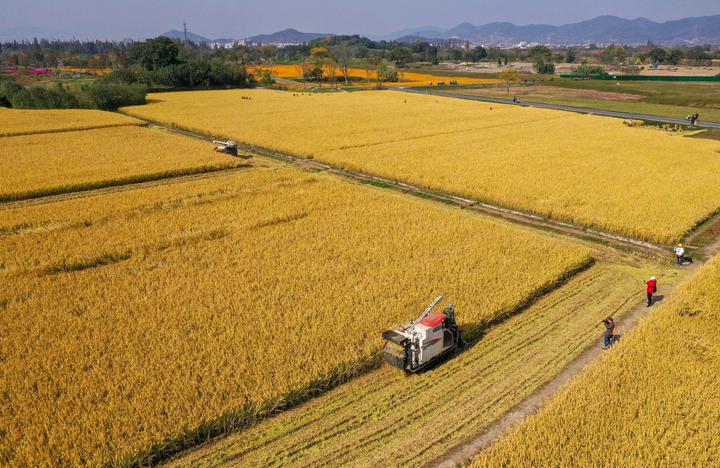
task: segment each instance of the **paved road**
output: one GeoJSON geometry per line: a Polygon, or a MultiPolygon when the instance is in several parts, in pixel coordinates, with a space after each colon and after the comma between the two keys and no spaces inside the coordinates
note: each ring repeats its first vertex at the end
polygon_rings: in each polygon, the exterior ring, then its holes
{"type": "MultiPolygon", "coordinates": [[[[394,89],[399,91],[422,94],[431,94],[437,96],[504,104],[516,105],[574,112],[585,114],[591,114],[629,119],[645,120],[673,124],[687,125],[688,121],[683,118],[670,118],[650,115],[618,112],[588,108],[549,104],[527,101],[523,101],[519,104],[513,104],[512,100],[508,99],[478,96],[464,95],[431,90],[422,90],[406,88],[402,89],[394,89]]],[[[698,127],[720,129],[720,123],[699,120],[695,125],[698,127]]]]}

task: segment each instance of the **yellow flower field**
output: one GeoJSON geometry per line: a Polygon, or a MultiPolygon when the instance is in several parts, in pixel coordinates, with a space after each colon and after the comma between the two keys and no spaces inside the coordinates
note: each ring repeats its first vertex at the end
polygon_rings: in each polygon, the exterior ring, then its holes
{"type": "Polygon", "coordinates": [[[715,257],[690,282],[657,310],[610,352],[594,363],[547,406],[480,455],[472,467],[532,466],[718,466],[720,459],[720,388],[716,382],[720,370],[720,297],[716,289],[720,278],[720,258],[715,257]]]}
{"type": "Polygon", "coordinates": [[[384,328],[414,317],[439,292],[456,304],[461,325],[469,336],[491,320],[503,316],[568,272],[589,262],[589,250],[577,244],[496,220],[374,188],[348,184],[331,176],[270,166],[207,178],[21,208],[4,208],[0,220],[0,368],[1,422],[0,465],[96,465],[125,457],[137,461],[150,453],[163,453],[173,442],[226,429],[275,407],[313,387],[339,381],[375,362],[384,328]]]}
{"type": "Polygon", "coordinates": [[[670,243],[682,237],[698,223],[720,208],[720,142],[688,138],[623,126],[619,119],[394,92],[367,92],[302,95],[266,90],[234,90],[153,94],[151,104],[125,108],[129,114],[306,157],[311,157],[344,167],[449,192],[558,219],[660,243],[670,243]]]}
{"type": "Polygon", "coordinates": [[[0,139],[0,201],[15,200],[161,178],[172,175],[190,174],[237,166],[240,162],[226,155],[213,152],[212,144],[170,134],[163,131],[133,126],[6,137],[0,139]]]}
{"type": "Polygon", "coordinates": [[[0,107],[0,137],[75,130],[133,125],[141,125],[142,123],[134,119],[119,114],[95,110],[80,110],[76,109],[64,110],[23,110],[0,107]]]}
{"type": "MultiPolygon", "coordinates": [[[[401,69],[397,69],[400,76],[400,81],[396,82],[387,82],[383,84],[388,87],[407,86],[427,86],[431,81],[434,85],[441,81],[447,84],[451,81],[455,81],[459,84],[478,84],[499,83],[497,79],[478,78],[458,76],[443,76],[420,73],[405,72],[401,69]]],[[[270,70],[272,76],[281,78],[294,79],[302,77],[302,71],[298,65],[274,65],[272,66],[251,66],[247,68],[250,73],[258,74],[265,70],[270,70]]],[[[378,74],[373,70],[367,71],[360,68],[348,68],[348,76],[358,78],[375,80],[378,74]]],[[[339,84],[343,84],[344,80],[339,67],[336,71],[337,80],[339,84]]],[[[362,82],[354,81],[349,84],[356,86],[362,86],[368,84],[362,82]]],[[[325,77],[329,74],[328,67],[324,67],[325,77]]]]}

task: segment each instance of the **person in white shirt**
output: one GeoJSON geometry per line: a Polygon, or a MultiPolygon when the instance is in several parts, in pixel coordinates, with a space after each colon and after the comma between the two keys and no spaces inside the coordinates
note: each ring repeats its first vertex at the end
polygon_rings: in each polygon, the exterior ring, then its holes
{"type": "Polygon", "coordinates": [[[678,266],[682,266],[684,261],[684,254],[685,252],[683,247],[682,244],[678,244],[676,248],[675,247],[675,252],[677,263],[678,266]]]}

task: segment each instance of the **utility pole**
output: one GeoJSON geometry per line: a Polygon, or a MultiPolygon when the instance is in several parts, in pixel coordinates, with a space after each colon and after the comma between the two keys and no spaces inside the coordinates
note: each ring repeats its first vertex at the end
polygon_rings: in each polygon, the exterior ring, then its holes
{"type": "Polygon", "coordinates": [[[187,24],[184,20],[183,24],[184,36],[184,41],[187,45],[188,42],[187,31],[187,24]]]}

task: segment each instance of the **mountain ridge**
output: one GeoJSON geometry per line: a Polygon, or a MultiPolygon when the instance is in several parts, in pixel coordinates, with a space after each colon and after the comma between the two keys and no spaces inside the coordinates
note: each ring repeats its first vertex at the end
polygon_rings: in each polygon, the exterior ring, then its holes
{"type": "MultiPolygon", "coordinates": [[[[602,15],[589,20],[557,26],[544,24],[515,25],[509,22],[494,22],[477,26],[466,22],[445,30],[433,27],[425,28],[436,33],[429,35],[422,31],[403,37],[398,37],[397,33],[388,34],[385,39],[403,40],[409,37],[431,39],[458,39],[493,45],[514,45],[522,42],[561,45],[605,44],[618,43],[632,45],[644,43],[648,41],[664,45],[720,44],[720,15],[683,18],[660,23],[642,17],[627,19],[611,15],[602,15]]],[[[410,28],[403,31],[415,31],[410,28]]]]}

